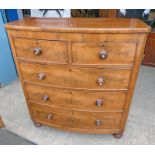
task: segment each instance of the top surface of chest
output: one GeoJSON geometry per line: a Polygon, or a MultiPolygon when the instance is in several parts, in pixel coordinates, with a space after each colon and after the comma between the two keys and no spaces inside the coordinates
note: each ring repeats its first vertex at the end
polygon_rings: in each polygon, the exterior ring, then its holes
{"type": "Polygon", "coordinates": [[[9,23],[6,25],[7,29],[22,30],[41,31],[61,32],[80,32],[99,33],[144,33],[149,31],[150,29],[147,25],[138,19],[134,19],[116,18],[25,18],[19,21],[16,21],[9,23]]]}

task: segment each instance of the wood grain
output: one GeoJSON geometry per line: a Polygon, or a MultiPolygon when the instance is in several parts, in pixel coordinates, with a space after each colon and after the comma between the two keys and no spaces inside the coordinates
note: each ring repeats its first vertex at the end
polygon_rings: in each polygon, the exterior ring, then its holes
{"type": "Polygon", "coordinates": [[[83,33],[81,32],[98,33],[103,33],[101,32],[108,33],[142,33],[150,31],[150,27],[148,26],[140,20],[139,19],[113,18],[24,18],[23,20],[11,22],[12,23],[5,24],[7,29],[31,31],[36,31],[65,32],[76,32],[83,33]]]}
{"type": "Polygon", "coordinates": [[[86,33],[88,32],[80,33],[73,33],[69,32],[67,33],[63,32],[63,33],[58,32],[54,32],[50,33],[45,31],[26,31],[22,30],[18,31],[9,29],[8,28],[7,33],[14,38],[21,37],[19,38],[32,39],[39,39],[55,41],[56,40],[63,41],[80,42],[102,42],[102,43],[106,41],[121,42],[138,42],[141,35],[142,37],[143,35],[143,33],[130,33],[130,36],[129,33],[116,33],[112,34],[108,33],[86,33]]]}
{"type": "Polygon", "coordinates": [[[4,128],[5,126],[3,121],[0,115],[0,128],[4,128]]]}
{"type": "Polygon", "coordinates": [[[65,126],[70,127],[72,127],[72,112],[71,112],[67,110],[55,109],[57,108],[53,109],[55,108],[47,108],[46,106],[46,109],[43,105],[42,107],[36,106],[34,107],[32,104],[32,108],[33,116],[35,120],[39,120],[45,122],[55,125],[65,127],[65,126]],[[52,117],[50,118],[48,118],[48,114],[49,116],[51,113],[52,117]]]}
{"type": "Polygon", "coordinates": [[[129,87],[128,94],[126,100],[126,102],[124,106],[124,112],[122,117],[120,129],[121,129],[121,133],[123,133],[125,128],[125,126],[128,116],[129,111],[131,104],[132,99],[135,87],[136,82],[138,75],[138,74],[142,60],[144,50],[146,43],[147,38],[147,34],[144,34],[142,38],[142,35],[140,38],[141,40],[139,42],[136,53],[135,59],[135,63],[133,68],[132,71],[130,78],[129,87]]]}
{"type": "Polygon", "coordinates": [[[48,61],[55,63],[60,63],[67,64],[68,62],[67,45],[67,43],[62,41],[50,41],[30,39],[16,38],[15,37],[14,42],[17,54],[17,57],[19,57],[27,59],[34,59],[40,61],[45,61],[50,62],[48,61]],[[40,55],[35,55],[34,53],[34,49],[39,47],[41,52],[40,55]]]}
{"type": "Polygon", "coordinates": [[[18,60],[16,54],[15,46],[14,45],[13,39],[10,35],[9,37],[10,45],[11,47],[13,56],[16,66],[20,81],[21,81],[21,85],[23,89],[24,94],[26,101],[30,116],[33,121],[32,111],[30,106],[30,102],[29,104],[28,99],[26,91],[24,86],[24,82],[21,71],[18,60]]]}
{"type": "Polygon", "coordinates": [[[147,35],[151,27],[146,26],[142,21],[135,19],[114,19],[110,18],[106,19],[101,18],[95,19],[89,18],[91,19],[51,19],[29,18],[10,23],[6,25],[13,54],[21,82],[31,118],[34,122],[69,131],[74,131],[82,133],[109,134],[122,135],[127,120],[136,81],[145,46],[147,35]],[[106,50],[108,54],[107,58],[102,61],[99,57],[99,52],[102,50],[106,50]],[[37,47],[42,49],[41,54],[36,56],[32,50],[37,47]]]}
{"type": "Polygon", "coordinates": [[[107,113],[101,112],[103,113],[96,112],[98,113],[92,112],[94,113],[88,112],[83,112],[73,111],[73,124],[74,128],[85,129],[92,129],[90,128],[98,130],[105,129],[119,129],[120,125],[121,115],[123,114],[119,113],[107,113]],[[96,122],[97,120],[101,121],[101,124],[98,126],[97,127],[96,122]]]}
{"type": "Polygon", "coordinates": [[[100,91],[96,92],[92,91],[84,91],[61,89],[59,88],[45,87],[32,84],[26,83],[26,88],[25,86],[28,96],[28,100],[29,98],[30,102],[34,102],[41,105],[46,106],[59,108],[66,109],[84,111],[104,111],[104,112],[108,111],[110,112],[111,111],[122,112],[123,110],[124,105],[126,96],[126,92],[104,92],[100,91]],[[97,100],[102,100],[102,104],[99,108],[96,104],[97,100]],[[46,101],[43,100],[43,98],[46,94],[48,96],[48,100],[46,101]]]}
{"type": "Polygon", "coordinates": [[[72,60],[74,64],[113,64],[133,64],[134,60],[135,53],[136,47],[136,43],[132,42],[131,43],[117,42],[101,42],[97,43],[91,42],[85,42],[81,43],[81,42],[79,43],[73,43],[72,46],[72,60]],[[102,51],[106,51],[107,55],[107,58],[104,59],[100,58],[99,53],[102,51]]]}
{"type": "Polygon", "coordinates": [[[74,68],[55,66],[51,66],[35,64],[31,63],[22,62],[21,61],[20,66],[22,70],[22,73],[24,80],[37,83],[40,84],[44,84],[54,86],[58,86],[60,85],[64,87],[76,88],[91,89],[128,89],[128,85],[131,71],[130,69],[102,69],[82,68],[74,68]],[[97,82],[99,77],[104,79],[103,85],[100,86],[97,82]],[[41,80],[38,79],[38,75],[42,73],[45,75],[45,78],[41,80]]]}
{"type": "Polygon", "coordinates": [[[155,33],[149,33],[147,42],[145,50],[145,56],[144,54],[143,64],[147,66],[150,66],[155,67],[155,33]]]}
{"type": "Polygon", "coordinates": [[[72,68],[71,71],[71,86],[73,87],[87,89],[91,89],[89,88],[96,89],[108,90],[117,89],[128,89],[128,85],[131,71],[130,69],[101,69],[83,68],[72,68]],[[104,81],[102,85],[100,85],[98,84],[98,80],[99,78],[103,78],[104,81]]]}
{"type": "Polygon", "coordinates": [[[62,127],[66,127],[83,129],[83,128],[88,130],[89,129],[100,129],[98,130],[105,129],[119,129],[120,121],[121,117],[121,113],[107,113],[101,112],[103,113],[98,113],[92,112],[94,113],[88,112],[82,112],[65,110],[54,108],[49,108],[41,106],[37,106],[33,104],[32,105],[32,109],[35,121],[36,120],[40,120],[40,121],[49,123],[52,125],[54,125],[62,127]],[[100,126],[96,126],[96,120],[101,120],[103,121],[101,125],[100,126]],[[51,114],[53,118],[49,119],[48,120],[48,115],[51,114]]]}
{"type": "Polygon", "coordinates": [[[52,85],[68,87],[70,86],[70,75],[69,68],[65,67],[57,66],[56,65],[52,66],[43,65],[31,63],[24,62],[20,62],[20,67],[22,71],[22,73],[24,80],[37,83],[40,84],[52,85]],[[38,76],[41,72],[42,73],[46,76],[45,77],[43,80],[39,80],[38,77],[38,76]]]}
{"type": "Polygon", "coordinates": [[[99,9],[99,17],[103,17],[106,18],[104,17],[109,18],[116,18],[117,16],[118,9],[99,9]]]}

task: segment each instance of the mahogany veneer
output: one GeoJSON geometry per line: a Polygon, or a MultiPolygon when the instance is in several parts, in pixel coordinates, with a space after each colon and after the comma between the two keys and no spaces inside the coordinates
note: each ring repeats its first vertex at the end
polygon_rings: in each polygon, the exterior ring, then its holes
{"type": "Polygon", "coordinates": [[[64,19],[60,18],[47,19],[35,18],[26,18],[22,20],[9,23],[6,26],[15,61],[23,88],[29,110],[31,118],[34,122],[34,125],[38,127],[42,124],[70,131],[89,133],[112,134],[117,138],[121,137],[124,130],[135,85],[136,80],[144,50],[148,32],[151,29],[141,21],[136,19],[107,18],[109,19],[99,18],[95,19],[91,18],[68,18],[64,19]]]}
{"type": "Polygon", "coordinates": [[[143,53],[145,53],[143,61],[143,65],[154,67],[155,67],[155,32],[150,32],[152,33],[149,33],[146,45],[145,52],[143,53]]]}

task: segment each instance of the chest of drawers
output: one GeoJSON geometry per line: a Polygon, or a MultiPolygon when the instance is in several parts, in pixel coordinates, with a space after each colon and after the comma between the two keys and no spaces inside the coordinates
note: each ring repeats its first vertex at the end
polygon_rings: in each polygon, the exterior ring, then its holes
{"type": "Polygon", "coordinates": [[[96,19],[90,18],[77,18],[56,19],[25,18],[25,19],[6,24],[6,26],[14,58],[24,92],[31,118],[34,122],[35,126],[46,125],[70,131],[74,131],[84,133],[113,134],[117,137],[121,137],[124,130],[130,106],[136,80],[144,49],[147,36],[150,28],[138,19],[106,19],[100,18],[96,19]]]}

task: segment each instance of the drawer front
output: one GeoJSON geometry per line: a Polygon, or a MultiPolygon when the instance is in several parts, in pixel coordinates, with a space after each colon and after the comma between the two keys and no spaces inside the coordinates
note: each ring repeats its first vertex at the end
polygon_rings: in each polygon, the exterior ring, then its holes
{"type": "Polygon", "coordinates": [[[74,91],[62,89],[58,89],[50,87],[44,87],[30,84],[26,83],[26,90],[28,95],[28,99],[33,102],[37,103],[41,103],[43,105],[53,107],[69,109],[90,111],[122,111],[124,106],[126,95],[126,93],[124,92],[104,92],[84,91],[74,91]]]}
{"type": "Polygon", "coordinates": [[[126,70],[122,69],[101,69],[81,68],[71,68],[67,67],[51,66],[42,65],[30,63],[23,62],[21,63],[20,64],[22,74],[25,80],[38,83],[39,84],[44,84],[57,86],[62,87],[82,88],[83,89],[128,89],[128,85],[130,76],[131,70],[127,69],[126,70]]]}
{"type": "Polygon", "coordinates": [[[73,109],[81,110],[94,111],[123,111],[124,103],[125,103],[126,93],[122,92],[104,92],[86,91],[73,91],[72,94],[72,105],[73,109]]]}
{"type": "Polygon", "coordinates": [[[70,75],[67,67],[51,66],[42,65],[30,63],[24,62],[20,62],[20,66],[23,78],[28,81],[34,82],[40,84],[52,85],[61,86],[66,86],[66,87],[70,85],[70,75]]]}
{"type": "Polygon", "coordinates": [[[82,43],[73,43],[72,46],[72,57],[73,64],[89,64],[93,65],[110,64],[114,65],[117,64],[131,64],[134,62],[134,58],[136,50],[136,43],[128,43],[124,42],[120,43],[111,42],[97,43],[86,42],[82,43]]]}
{"type": "Polygon", "coordinates": [[[31,107],[34,119],[42,122],[45,123],[60,127],[69,127],[77,129],[95,129],[99,130],[106,129],[119,129],[120,125],[120,121],[121,119],[122,113],[111,113],[105,112],[107,113],[101,112],[97,113],[93,112],[81,112],[75,111],[65,110],[54,108],[49,108],[41,106],[35,106],[31,106],[31,107]]]}
{"type": "Polygon", "coordinates": [[[72,87],[82,88],[95,89],[128,89],[128,85],[130,77],[131,71],[130,69],[99,69],[83,68],[77,69],[79,68],[73,68],[71,71],[71,81],[72,87]]]}
{"type": "Polygon", "coordinates": [[[32,111],[33,115],[33,118],[36,120],[44,122],[42,123],[47,123],[53,125],[53,126],[64,127],[72,127],[72,113],[71,111],[56,109],[58,108],[49,108],[41,106],[31,106],[32,111]]]}
{"type": "Polygon", "coordinates": [[[117,42],[115,41],[124,42],[129,42],[134,41],[132,42],[137,42],[143,37],[144,39],[145,34],[141,33],[125,33],[127,34],[121,33],[85,33],[63,33],[51,32],[53,33],[42,31],[29,31],[19,30],[21,31],[8,30],[8,34],[11,36],[16,37],[27,38],[31,39],[33,38],[37,39],[50,40],[70,41],[71,42],[107,42],[117,42]]]}
{"type": "Polygon", "coordinates": [[[50,87],[40,86],[35,85],[26,83],[26,90],[28,95],[28,99],[31,101],[36,103],[40,103],[46,106],[61,108],[70,108],[72,107],[71,92],[71,91],[63,89],[59,89],[50,87]]]}
{"type": "Polygon", "coordinates": [[[25,58],[27,59],[31,59],[39,61],[58,63],[63,63],[67,64],[68,62],[67,50],[67,46],[66,42],[60,41],[50,41],[30,39],[15,38],[14,41],[16,51],[17,55],[17,57],[25,58]]]}
{"type": "Polygon", "coordinates": [[[120,127],[120,123],[122,115],[122,113],[117,113],[101,112],[97,113],[93,112],[94,113],[90,112],[82,112],[74,111],[73,114],[73,127],[81,129],[94,129],[98,130],[107,129],[119,129],[120,127]]]}

